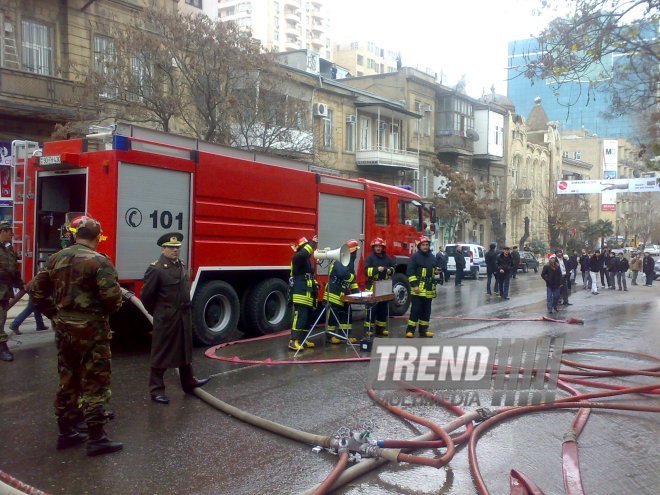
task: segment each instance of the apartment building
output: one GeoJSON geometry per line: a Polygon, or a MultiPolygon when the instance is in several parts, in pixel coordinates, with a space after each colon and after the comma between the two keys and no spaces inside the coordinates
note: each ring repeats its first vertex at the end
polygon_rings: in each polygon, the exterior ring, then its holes
{"type": "Polygon", "coordinates": [[[347,68],[353,76],[359,77],[377,74],[383,74],[395,72],[400,68],[400,57],[398,53],[378,46],[374,42],[366,41],[354,41],[350,42],[333,44],[333,56],[332,60],[337,64],[347,68]]]}
{"type": "Polygon", "coordinates": [[[328,0],[215,0],[217,4],[218,19],[222,21],[233,21],[242,27],[251,31],[252,37],[260,41],[263,47],[268,51],[281,52],[290,50],[307,49],[328,60],[332,59],[331,43],[329,38],[330,26],[330,16],[327,6],[328,0]]]}

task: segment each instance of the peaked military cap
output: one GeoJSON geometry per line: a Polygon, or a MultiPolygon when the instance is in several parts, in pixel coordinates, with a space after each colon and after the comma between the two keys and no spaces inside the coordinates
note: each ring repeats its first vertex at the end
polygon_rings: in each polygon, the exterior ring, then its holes
{"type": "Polygon", "coordinates": [[[0,225],[0,230],[8,230],[13,228],[12,224],[8,222],[1,222],[0,225]]]}
{"type": "Polygon", "coordinates": [[[163,247],[180,247],[182,243],[184,237],[182,233],[176,232],[171,232],[162,235],[157,242],[158,246],[163,247]]]}

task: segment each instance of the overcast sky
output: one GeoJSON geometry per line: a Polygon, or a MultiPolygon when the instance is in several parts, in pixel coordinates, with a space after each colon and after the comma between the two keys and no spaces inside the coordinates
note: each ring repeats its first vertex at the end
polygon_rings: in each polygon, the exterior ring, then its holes
{"type": "Polygon", "coordinates": [[[464,73],[467,84],[466,93],[471,96],[480,97],[484,88],[488,92],[494,83],[497,93],[506,94],[506,73],[508,40],[527,38],[538,33],[551,19],[549,15],[541,17],[533,15],[532,10],[537,4],[537,0],[332,0],[326,3],[331,10],[333,41],[374,41],[381,48],[401,52],[403,65],[421,69],[432,68],[438,75],[443,74],[443,84],[453,87],[464,73]]]}

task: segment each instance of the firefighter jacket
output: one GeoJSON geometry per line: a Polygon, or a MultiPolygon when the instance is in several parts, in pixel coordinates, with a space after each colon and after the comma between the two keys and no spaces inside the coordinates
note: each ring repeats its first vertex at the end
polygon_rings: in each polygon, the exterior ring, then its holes
{"type": "Polygon", "coordinates": [[[324,295],[324,299],[329,302],[338,306],[343,307],[345,303],[341,300],[344,295],[360,291],[355,276],[350,264],[346,266],[334,260],[330,268],[328,276],[328,284],[324,295]]]}
{"type": "Polygon", "coordinates": [[[298,304],[315,307],[318,291],[318,284],[314,278],[314,268],[311,260],[311,256],[316,246],[315,242],[311,241],[301,246],[292,257],[290,276],[291,299],[294,304],[298,304]]]}
{"type": "Polygon", "coordinates": [[[384,250],[380,255],[379,255],[374,252],[367,257],[365,261],[365,274],[367,278],[367,285],[366,289],[369,291],[373,290],[374,281],[383,280],[389,280],[394,272],[395,263],[386,253],[384,250]],[[384,267],[383,271],[379,271],[379,267],[384,267]]]}
{"type": "Polygon", "coordinates": [[[407,275],[411,288],[419,287],[420,291],[417,295],[414,291],[410,292],[412,296],[431,298],[436,297],[436,280],[434,276],[437,269],[437,262],[435,257],[429,252],[425,253],[419,250],[411,256],[407,269],[407,275]]]}

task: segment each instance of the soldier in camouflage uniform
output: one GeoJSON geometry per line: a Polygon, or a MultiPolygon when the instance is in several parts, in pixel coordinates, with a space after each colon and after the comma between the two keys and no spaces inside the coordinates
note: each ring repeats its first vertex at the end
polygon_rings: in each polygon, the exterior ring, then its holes
{"type": "Polygon", "coordinates": [[[57,449],[64,449],[84,442],[88,437],[73,428],[78,419],[78,409],[81,404],[89,434],[86,454],[92,456],[118,451],[123,447],[123,443],[111,441],[104,432],[104,425],[107,421],[104,409],[110,397],[111,363],[109,315],[117,311],[122,305],[122,291],[117,281],[117,272],[109,259],[95,250],[100,240],[101,226],[99,222],[89,217],[81,217],[72,222],[72,230],[76,230],[76,244],[62,250],[51,256],[45,267],[35,278],[32,295],[34,304],[53,321],[58,351],[59,386],[56,394],[55,407],[59,430],[57,449]]]}
{"type": "Polygon", "coordinates": [[[10,244],[13,237],[13,232],[12,225],[8,223],[0,223],[0,361],[13,361],[13,355],[9,350],[7,344],[8,337],[4,329],[7,316],[7,308],[9,300],[14,296],[13,288],[23,289],[24,285],[19,272],[16,256],[10,244]]]}

